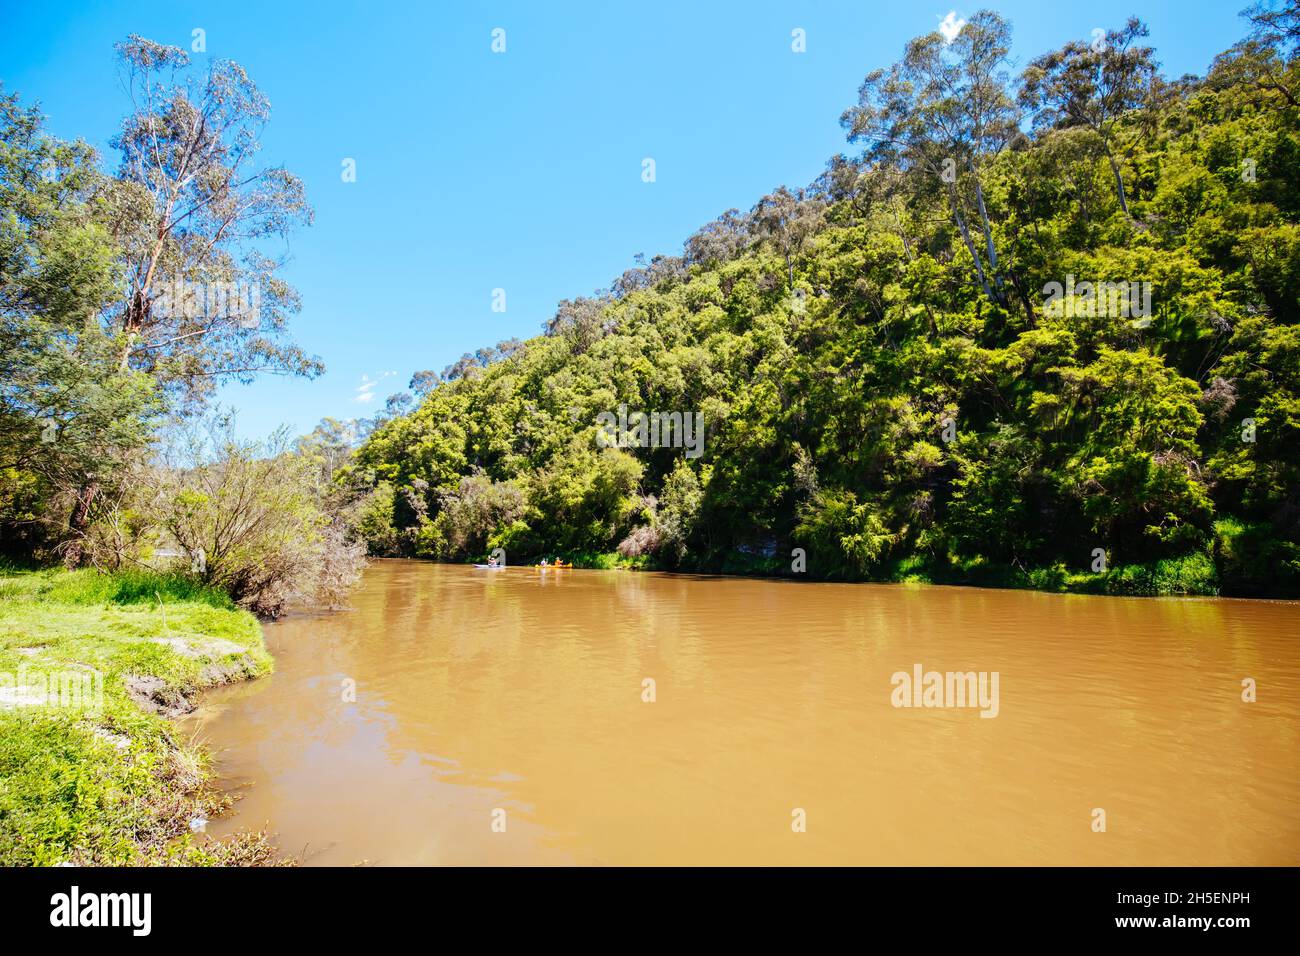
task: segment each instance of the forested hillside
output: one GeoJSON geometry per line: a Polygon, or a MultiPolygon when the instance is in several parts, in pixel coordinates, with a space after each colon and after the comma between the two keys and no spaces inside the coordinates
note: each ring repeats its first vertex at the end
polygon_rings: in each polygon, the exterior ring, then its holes
{"type": "Polygon", "coordinates": [[[1140,22],[1035,58],[1015,81],[1009,74],[1010,26],[989,11],[974,16],[950,45],[936,33],[911,42],[898,65],[870,74],[841,121],[860,154],[836,157],[808,189],[778,189],[745,214],[732,210],[690,237],[681,257],[659,257],[622,275],[605,295],[563,302],[542,336],[469,355],[440,375],[417,375],[420,407],[377,428],[345,476],[372,489],[364,526],[373,551],[460,559],[503,547],[512,561],[555,552],[590,560],[602,552],[683,569],[799,571],[801,547],[809,577],[857,579],[933,578],[1150,592],[1294,593],[1300,574],[1300,139],[1298,135],[1295,7],[1281,17],[1254,10],[1252,35],[1219,57],[1206,77],[1163,81],[1140,22]],[[631,410],[696,412],[704,423],[703,454],[692,460],[678,447],[602,447],[597,417],[624,404],[631,410]]]}

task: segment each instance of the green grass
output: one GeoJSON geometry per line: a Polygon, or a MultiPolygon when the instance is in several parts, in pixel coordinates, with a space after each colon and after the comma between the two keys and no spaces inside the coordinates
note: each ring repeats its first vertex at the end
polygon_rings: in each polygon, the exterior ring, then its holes
{"type": "Polygon", "coordinates": [[[172,721],[144,710],[127,691],[127,678],[153,678],[152,699],[174,704],[215,683],[267,674],[271,666],[257,621],[220,592],[179,577],[140,572],[110,575],[90,571],[0,571],[0,673],[14,679],[18,673],[101,673],[103,706],[0,706],[0,865],[208,863],[264,861],[270,851],[255,840],[237,841],[227,848],[201,846],[189,837],[189,821],[219,811],[225,800],[208,786],[205,756],[181,740],[172,721]]]}
{"type": "Polygon", "coordinates": [[[70,605],[118,605],[166,602],[180,602],[201,604],[220,609],[233,609],[236,605],[225,592],[180,575],[141,570],[124,571],[108,574],[93,571],[67,572],[60,569],[30,570],[0,566],[0,600],[37,601],[70,605]]]}

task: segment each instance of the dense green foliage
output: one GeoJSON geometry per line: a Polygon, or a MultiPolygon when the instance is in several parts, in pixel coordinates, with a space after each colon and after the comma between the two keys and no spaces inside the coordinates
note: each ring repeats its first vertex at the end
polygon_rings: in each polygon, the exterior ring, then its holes
{"type": "Polygon", "coordinates": [[[512,562],[539,555],[622,555],[672,568],[799,571],[793,549],[804,548],[808,576],[847,579],[923,578],[1132,593],[1298,593],[1300,585],[1300,195],[1295,5],[1255,13],[1251,37],[1221,56],[1206,77],[1163,82],[1136,20],[1109,35],[1106,49],[1076,43],[1037,60],[1016,84],[1007,75],[1009,26],[991,13],[978,13],[949,46],[935,34],[912,42],[899,66],[870,75],[843,122],[862,155],[837,157],[807,190],[778,189],[745,215],[733,210],[689,239],[682,257],[662,257],[628,272],[600,297],[563,303],[543,336],[467,356],[440,376],[418,374],[419,408],[378,426],[339,478],[366,495],[361,523],[374,552],[462,559],[502,546],[512,562]],[[681,448],[600,447],[597,416],[626,404],[630,410],[698,412],[707,431],[702,456],[688,459],[681,448]],[[1150,306],[1116,315],[1116,302],[1078,292],[1052,307],[1051,286],[1087,282],[1149,283],[1150,306]]]}
{"type": "Polygon", "coordinates": [[[118,464],[145,444],[159,410],[152,381],[137,371],[122,367],[112,332],[88,318],[111,307],[121,270],[114,257],[108,201],[100,194],[106,182],[94,166],[94,153],[82,143],[60,143],[44,134],[38,112],[20,107],[15,95],[0,95],[0,527],[6,552],[28,555],[60,537],[49,526],[66,524],[78,489],[92,485],[110,499],[117,487],[118,464]]]}

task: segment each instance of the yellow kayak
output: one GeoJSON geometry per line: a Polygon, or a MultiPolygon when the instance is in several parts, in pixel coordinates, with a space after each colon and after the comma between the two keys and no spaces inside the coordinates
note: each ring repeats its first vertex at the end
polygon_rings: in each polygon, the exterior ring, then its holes
{"type": "Polygon", "coordinates": [[[534,566],[537,568],[543,570],[550,568],[561,569],[570,569],[574,566],[570,563],[555,563],[551,564],[538,564],[534,566]]]}

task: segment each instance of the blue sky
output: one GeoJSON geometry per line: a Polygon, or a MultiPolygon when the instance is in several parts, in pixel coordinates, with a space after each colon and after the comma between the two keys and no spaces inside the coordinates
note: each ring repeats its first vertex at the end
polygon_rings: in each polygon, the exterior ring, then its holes
{"type": "MultiPolygon", "coordinates": [[[[56,136],[91,141],[116,165],[107,144],[128,105],[116,72],[112,44],[132,32],[189,49],[194,28],[205,30],[207,54],[240,61],[273,103],[262,156],[267,165],[283,164],[304,179],[317,221],[272,250],[292,256],[287,275],[305,302],[293,325],[298,343],[323,359],[329,371],[314,381],[274,377],[222,389],[221,401],[238,409],[241,432],[262,436],[282,423],[306,432],[323,416],[370,415],[419,368],[441,369],[464,353],[509,337],[535,336],[559,300],[606,287],[640,252],[676,254],[687,235],[728,207],[747,208],[778,184],[804,185],[820,173],[827,158],[846,148],[838,119],[867,71],[894,62],[908,38],[935,29],[950,9],[967,16],[979,7],[943,3],[803,2],[406,3],[151,2],[23,3],[0,0],[0,79],[27,102],[39,101],[56,136]],[[806,53],[791,52],[791,30],[806,31],[806,53]],[[343,183],[342,159],[356,159],[357,182],[343,183]],[[491,52],[493,28],[505,29],[506,53],[491,52]],[[506,312],[491,311],[494,288],[506,290],[506,312]],[[656,182],[641,181],[644,157],[656,162],[656,182]]],[[[1203,73],[1212,57],[1246,32],[1237,12],[1248,0],[1030,2],[989,3],[1013,22],[1018,62],[1136,14],[1146,21],[1166,74],[1203,73]]]]}

